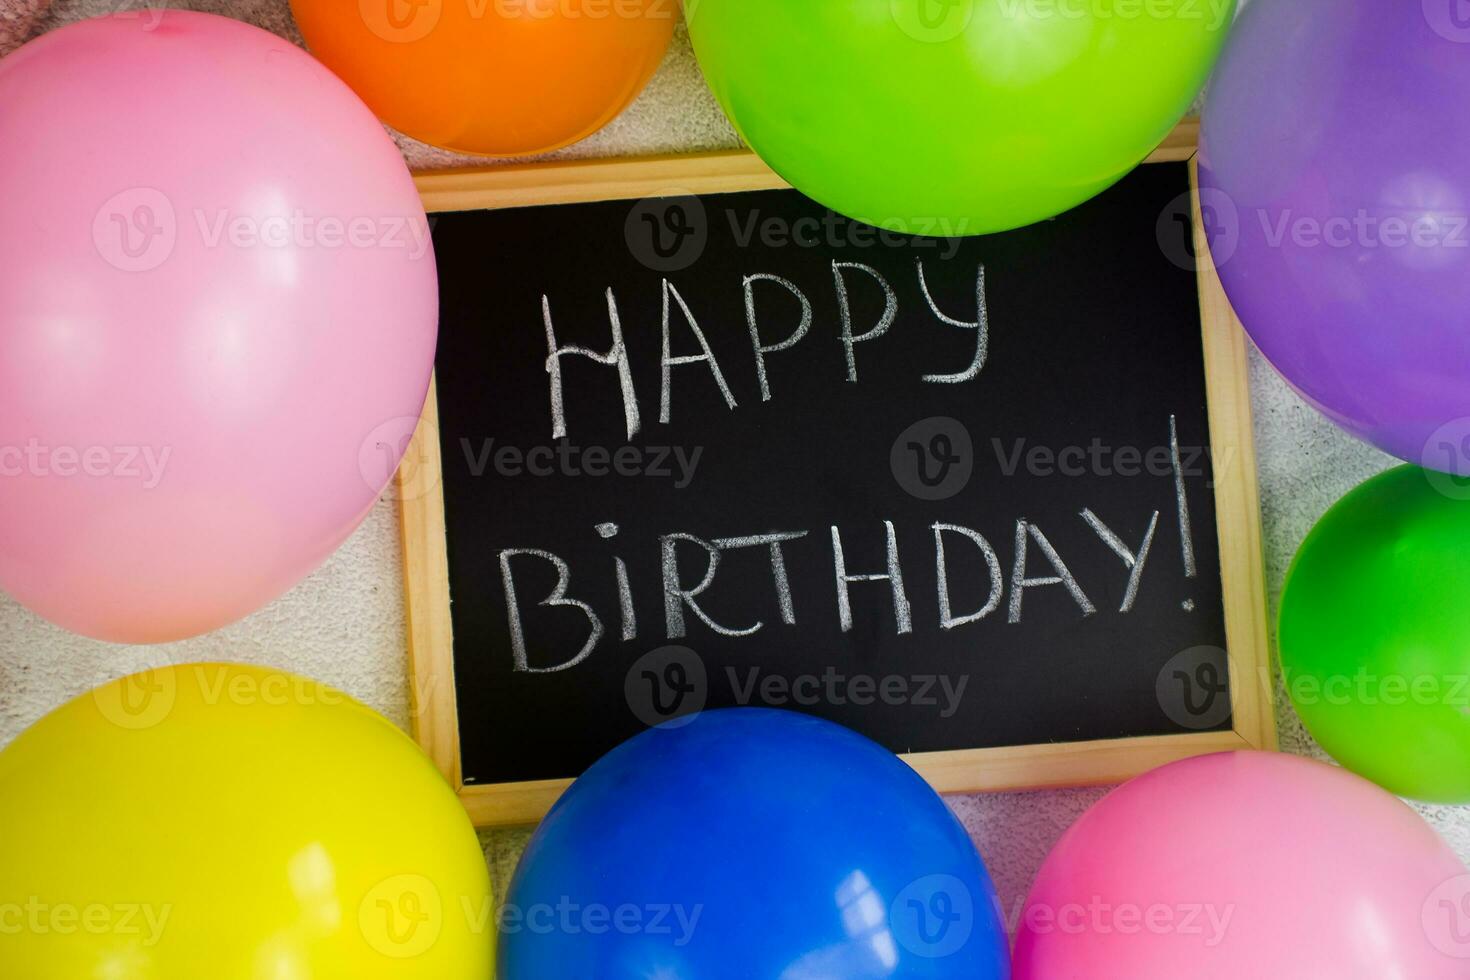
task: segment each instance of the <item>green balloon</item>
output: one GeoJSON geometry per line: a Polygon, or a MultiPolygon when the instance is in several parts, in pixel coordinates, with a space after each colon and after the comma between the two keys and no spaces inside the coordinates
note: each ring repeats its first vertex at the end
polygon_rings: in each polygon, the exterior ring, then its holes
{"type": "Polygon", "coordinates": [[[709,84],[743,139],[775,170],[805,194],[841,214],[900,232],[957,236],[1009,230],[1059,214],[1108,188],[1147,156],[1187,111],[1210,72],[1233,20],[1236,0],[685,0],[691,38],[709,84]]]}
{"type": "Polygon", "coordinates": [[[1429,802],[1470,803],[1470,501],[1454,478],[1404,465],[1362,484],[1337,503],[1312,530],[1293,563],[1281,602],[1279,640],[1285,685],[1302,720],[1323,747],[1347,768],[1400,795],[1429,802]]]}

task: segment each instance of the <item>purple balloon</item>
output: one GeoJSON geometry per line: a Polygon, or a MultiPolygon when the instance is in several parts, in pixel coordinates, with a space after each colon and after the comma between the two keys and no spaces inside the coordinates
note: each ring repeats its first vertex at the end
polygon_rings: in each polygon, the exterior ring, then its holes
{"type": "Polygon", "coordinates": [[[1401,458],[1460,475],[1470,475],[1470,109],[1470,21],[1464,0],[1254,0],[1240,18],[1212,83],[1204,120],[1200,160],[1201,198],[1215,260],[1235,310],[1266,357],[1299,392],[1341,427],[1401,458]]]}

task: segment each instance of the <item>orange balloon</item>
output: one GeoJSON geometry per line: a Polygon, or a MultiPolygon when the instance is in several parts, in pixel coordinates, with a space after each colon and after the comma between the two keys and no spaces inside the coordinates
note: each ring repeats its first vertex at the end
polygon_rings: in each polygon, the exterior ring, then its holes
{"type": "Polygon", "coordinates": [[[313,54],[346,81],[387,124],[417,139],[446,149],[479,155],[514,156],[545,152],[576,142],[606,125],[636,97],[661,62],[680,12],[675,0],[291,0],[292,11],[313,54]]]}

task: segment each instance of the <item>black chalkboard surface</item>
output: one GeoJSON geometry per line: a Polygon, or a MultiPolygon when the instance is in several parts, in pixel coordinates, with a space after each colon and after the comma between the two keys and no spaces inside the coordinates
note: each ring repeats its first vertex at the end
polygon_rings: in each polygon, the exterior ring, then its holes
{"type": "Polygon", "coordinates": [[[1225,654],[1255,640],[1226,635],[1230,585],[1222,575],[1220,482],[1249,469],[1234,423],[1224,444],[1213,430],[1199,277],[1192,266],[1189,164],[1147,164],[1103,196],[1057,219],[1005,234],[957,239],[883,232],[840,218],[790,189],[459,211],[435,218],[442,310],[434,405],[450,624],[457,757],[453,773],[462,788],[558,785],[643,727],[705,708],[761,704],[820,714],[934,766],[942,789],[1087,781],[1090,772],[1036,763],[1061,747],[1141,744],[1154,753],[1222,748],[1241,738],[1236,714],[1257,686],[1225,654]],[[986,774],[987,758],[999,770],[1032,764],[1035,776],[986,774]]]}

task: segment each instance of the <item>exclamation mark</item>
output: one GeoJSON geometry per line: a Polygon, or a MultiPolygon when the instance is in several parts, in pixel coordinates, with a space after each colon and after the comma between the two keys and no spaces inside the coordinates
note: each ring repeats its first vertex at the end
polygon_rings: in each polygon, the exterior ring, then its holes
{"type": "MultiPolygon", "coordinates": [[[[1186,578],[1194,578],[1197,574],[1197,569],[1192,539],[1192,527],[1186,489],[1182,472],[1176,416],[1170,415],[1171,460],[1176,492],[1176,500],[1181,546],[1181,555],[1186,578]]],[[[1192,610],[1194,606],[1193,600],[1186,600],[1182,606],[1187,610],[1192,610]]]]}

